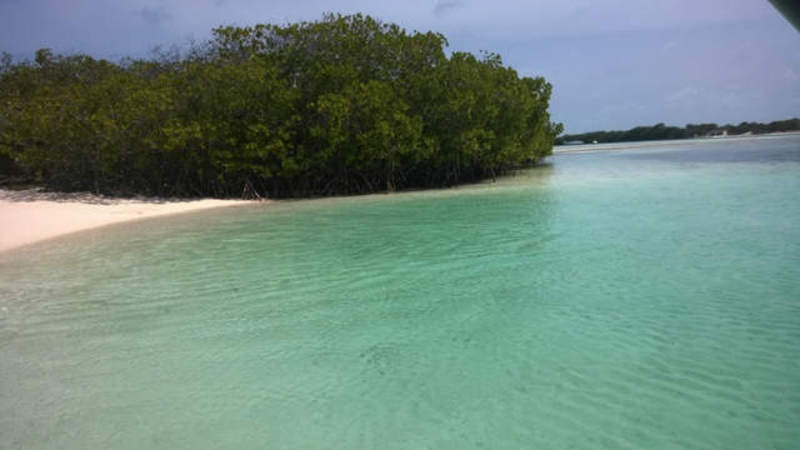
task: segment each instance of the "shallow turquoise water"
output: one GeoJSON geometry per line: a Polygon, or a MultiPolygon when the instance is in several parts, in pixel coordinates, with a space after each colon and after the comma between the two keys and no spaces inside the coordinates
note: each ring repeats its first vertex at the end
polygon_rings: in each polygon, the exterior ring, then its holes
{"type": "Polygon", "coordinates": [[[800,436],[800,136],[686,143],[657,148],[557,155],[549,165],[495,183],[442,191],[296,202],[219,210],[111,227],[0,254],[0,448],[798,448],[800,436]]]}

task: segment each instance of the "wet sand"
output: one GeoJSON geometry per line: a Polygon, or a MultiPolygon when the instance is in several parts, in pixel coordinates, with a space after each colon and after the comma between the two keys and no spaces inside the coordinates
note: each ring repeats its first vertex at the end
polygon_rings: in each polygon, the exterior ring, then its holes
{"type": "Polygon", "coordinates": [[[19,191],[0,190],[0,252],[71,233],[112,224],[141,219],[213,208],[247,204],[253,201],[209,199],[187,200],[143,198],[121,199],[104,197],[86,193],[53,193],[31,189],[19,191]]]}

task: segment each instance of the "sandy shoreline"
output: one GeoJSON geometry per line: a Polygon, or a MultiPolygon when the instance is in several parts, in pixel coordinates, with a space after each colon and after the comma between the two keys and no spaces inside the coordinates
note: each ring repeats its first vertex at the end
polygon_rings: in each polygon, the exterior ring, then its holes
{"type": "Polygon", "coordinates": [[[203,199],[197,200],[151,199],[145,198],[123,199],[107,198],[86,193],[68,194],[43,192],[36,190],[10,191],[0,189],[0,252],[71,233],[128,221],[206,209],[255,203],[251,201],[239,200],[203,199]]]}
{"type": "Polygon", "coordinates": [[[685,144],[690,141],[693,144],[717,144],[745,140],[760,139],[800,134],[797,130],[787,132],[778,132],[753,135],[733,135],[717,138],[710,138],[712,137],[680,139],[622,142],[618,142],[594,144],[580,144],[558,145],[553,147],[553,154],[588,153],[616,150],[624,150],[641,149],[663,147],[671,147],[685,144]]]}
{"type": "MultiPolygon", "coordinates": [[[[0,189],[0,252],[71,233],[129,221],[213,208],[257,203],[253,201],[239,200],[204,199],[195,200],[140,198],[121,199],[99,196],[88,193],[67,193],[45,192],[34,189],[13,191],[0,189]]],[[[554,155],[576,153],[585,153],[673,146],[688,143],[720,143],[748,139],[759,139],[800,133],[795,131],[748,136],[734,136],[718,139],[708,139],[653,141],[556,146],[553,150],[554,155]]]]}

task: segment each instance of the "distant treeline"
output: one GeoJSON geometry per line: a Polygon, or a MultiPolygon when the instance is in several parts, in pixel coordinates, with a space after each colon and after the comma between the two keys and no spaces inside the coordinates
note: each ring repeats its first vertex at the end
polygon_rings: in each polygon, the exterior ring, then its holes
{"type": "Polygon", "coordinates": [[[552,86],[542,78],[521,77],[491,52],[478,58],[468,53],[445,54],[446,39],[438,33],[408,33],[400,27],[360,15],[326,15],[321,21],[282,25],[215,28],[212,40],[180,52],[162,52],[148,59],[127,59],[116,63],[83,55],[59,56],[46,49],[37,51],[35,61],[14,63],[6,54],[0,67],[0,172],[25,176],[56,190],[89,190],[104,193],[173,196],[299,196],[359,193],[417,187],[441,186],[498,175],[513,168],[533,164],[550,153],[561,126],[550,121],[548,106],[552,86]]]}
{"type": "Polygon", "coordinates": [[[556,139],[556,145],[579,141],[586,143],[591,143],[595,141],[599,143],[678,139],[724,135],[761,134],[775,132],[796,131],[800,130],[800,119],[794,118],[789,120],[776,121],[765,124],[754,122],[743,122],[738,125],[727,125],[719,126],[713,123],[699,124],[687,124],[684,128],[668,126],[661,123],[648,127],[638,127],[623,131],[601,131],[561,136],[556,139]]]}

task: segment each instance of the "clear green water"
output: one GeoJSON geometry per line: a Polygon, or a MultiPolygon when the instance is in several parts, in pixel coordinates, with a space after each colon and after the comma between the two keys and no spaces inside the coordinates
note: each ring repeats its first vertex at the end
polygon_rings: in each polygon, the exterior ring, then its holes
{"type": "Polygon", "coordinates": [[[288,203],[226,209],[112,227],[0,254],[0,448],[460,448],[799,448],[800,436],[800,136],[679,144],[651,149],[557,155],[551,165],[491,184],[444,191],[288,203]]]}

